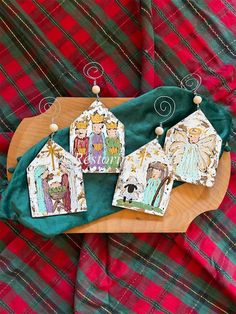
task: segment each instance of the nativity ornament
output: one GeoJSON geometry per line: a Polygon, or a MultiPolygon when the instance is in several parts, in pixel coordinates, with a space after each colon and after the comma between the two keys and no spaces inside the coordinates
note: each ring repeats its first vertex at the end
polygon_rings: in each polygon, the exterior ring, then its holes
{"type": "Polygon", "coordinates": [[[94,79],[94,84],[91,91],[96,95],[96,100],[70,125],[70,154],[66,151],[53,140],[53,134],[58,130],[58,126],[52,121],[50,127],[51,135],[48,141],[28,167],[27,174],[32,217],[41,217],[64,214],[82,212],[87,210],[83,179],[83,173],[120,173],[117,182],[113,198],[112,205],[155,215],[161,216],[165,214],[170,198],[174,180],[203,185],[209,187],[213,186],[215,178],[221,150],[222,140],[201,109],[202,98],[194,92],[193,103],[197,105],[197,110],[193,113],[169,129],[166,136],[163,150],[157,139],[164,134],[163,124],[173,116],[176,106],[174,100],[168,96],[162,96],[157,98],[154,103],[154,109],[161,118],[160,124],[155,130],[156,138],[125,157],[125,138],[124,125],[104,105],[99,98],[100,87],[96,83],[96,79],[84,70],[87,77],[94,79]]]}
{"type": "MultiPolygon", "coordinates": [[[[27,176],[32,218],[33,217],[43,217],[56,215],[67,214],[82,212],[87,210],[82,173],[81,166],[78,160],[56,143],[54,141],[51,137],[27,168],[27,176]]],[[[53,129],[52,124],[49,129],[53,129]]],[[[54,124],[54,131],[56,128],[54,124]]]]}
{"type": "MultiPolygon", "coordinates": [[[[94,173],[120,173],[120,165],[125,153],[124,125],[106,108],[99,98],[100,87],[97,85],[95,80],[91,91],[96,95],[96,100],[91,104],[89,108],[82,113],[70,126],[70,153],[81,163],[83,172],[94,173]]],[[[87,77],[95,79],[88,72],[84,70],[87,77]]]]}
{"type": "Polygon", "coordinates": [[[89,108],[80,115],[70,126],[70,153],[77,158],[81,164],[83,172],[106,173],[120,173],[120,164],[125,154],[124,143],[124,126],[101,102],[96,100],[92,104],[89,108]]]}
{"type": "MultiPolygon", "coordinates": [[[[122,169],[118,179],[113,199],[112,205],[155,215],[163,216],[167,208],[169,201],[173,183],[172,168],[168,158],[162,148],[158,141],[158,136],[161,136],[164,132],[161,124],[155,130],[157,137],[153,140],[135,151],[124,158],[122,165],[122,169]]],[[[166,99],[161,102],[163,107],[163,103],[166,104],[166,99]]],[[[153,108],[156,110],[155,103],[153,108]]]]}
{"type": "Polygon", "coordinates": [[[156,215],[163,216],[166,210],[168,204],[173,183],[171,166],[164,152],[157,139],[155,139],[124,158],[122,170],[119,176],[116,187],[112,204],[115,206],[122,207],[156,215]]]}

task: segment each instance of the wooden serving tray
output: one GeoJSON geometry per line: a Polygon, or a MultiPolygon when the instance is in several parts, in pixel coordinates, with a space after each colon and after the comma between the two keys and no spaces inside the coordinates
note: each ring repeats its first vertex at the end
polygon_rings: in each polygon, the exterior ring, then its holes
{"type": "MultiPolygon", "coordinates": [[[[226,152],[221,157],[214,186],[210,188],[185,183],[180,186],[173,189],[168,209],[163,217],[156,216],[125,209],[85,225],[71,229],[67,233],[127,233],[150,232],[154,233],[159,232],[185,232],[192,221],[200,214],[207,211],[213,210],[218,208],[223,199],[227,189],[230,176],[230,154],[226,152]]],[[[15,167],[17,162],[16,158],[23,155],[28,149],[50,133],[49,126],[51,122],[52,112],[56,112],[59,105],[60,107],[60,113],[55,122],[62,128],[69,126],[74,119],[94,101],[95,98],[57,97],[48,111],[40,115],[29,118],[25,118],[18,127],[12,139],[9,150],[7,161],[7,167],[15,167]]],[[[101,100],[109,109],[116,106],[131,99],[132,98],[102,98],[101,100]]],[[[10,180],[12,174],[8,173],[8,179],[10,180]]]]}

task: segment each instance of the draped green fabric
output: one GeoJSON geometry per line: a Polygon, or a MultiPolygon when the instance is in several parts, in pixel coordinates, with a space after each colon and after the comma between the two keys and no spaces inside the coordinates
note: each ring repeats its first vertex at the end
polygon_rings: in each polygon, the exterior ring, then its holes
{"type": "MultiPolygon", "coordinates": [[[[49,138],[45,138],[34,146],[23,155],[16,168],[9,184],[3,195],[0,205],[0,217],[3,219],[13,219],[18,221],[26,226],[47,237],[50,237],[63,232],[73,227],[85,224],[92,221],[120,210],[120,208],[114,207],[111,204],[117,178],[117,174],[84,174],[85,191],[88,209],[87,212],[39,218],[32,218],[31,214],[27,182],[26,173],[26,169],[49,138]]],[[[139,97],[125,103],[111,110],[124,124],[126,129],[126,155],[155,138],[155,128],[163,119],[154,110],[154,101],[161,96],[170,97],[174,100],[176,107],[175,113],[163,126],[165,131],[160,139],[160,143],[163,144],[166,131],[172,126],[196,110],[196,105],[193,104],[193,93],[189,91],[176,87],[159,87],[139,97]]],[[[203,97],[201,108],[213,126],[221,137],[223,141],[222,152],[225,148],[225,145],[229,138],[231,130],[231,116],[227,108],[217,104],[203,97]]],[[[69,151],[69,130],[66,128],[61,130],[54,136],[54,140],[64,148],[69,151]]],[[[157,101],[156,108],[160,110],[160,106],[162,98],[157,101]]]]}

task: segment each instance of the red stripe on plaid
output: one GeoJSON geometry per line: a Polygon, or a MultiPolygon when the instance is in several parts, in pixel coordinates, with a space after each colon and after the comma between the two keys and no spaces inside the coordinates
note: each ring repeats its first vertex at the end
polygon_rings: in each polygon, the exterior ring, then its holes
{"type": "MultiPolygon", "coordinates": [[[[45,240],[42,238],[38,238],[36,234],[30,230],[28,229],[24,229],[22,233],[22,234],[26,239],[26,240],[36,244],[35,245],[37,246],[38,250],[40,250],[40,247],[46,243],[49,243],[49,247],[47,247],[46,251],[47,252],[43,254],[49,255],[50,259],[58,268],[59,269],[67,268],[68,262],[70,265],[71,261],[66,251],[60,248],[50,240],[50,242],[47,241],[49,240],[45,240]]],[[[25,244],[27,247],[27,241],[26,244],[25,244]]]]}
{"type": "MultiPolygon", "coordinates": [[[[22,0],[16,0],[19,6],[22,10],[24,12],[27,14],[30,21],[34,21],[40,25],[42,25],[46,22],[45,20],[45,16],[38,10],[36,5],[35,5],[34,1],[24,0],[23,1],[23,5],[21,4],[22,0]]],[[[11,5],[16,11],[16,5],[15,7],[12,3],[11,5]]],[[[50,1],[51,3],[53,2],[51,1],[50,1]]]]}
{"type": "Polygon", "coordinates": [[[132,304],[134,305],[130,308],[133,312],[138,314],[149,313],[151,312],[152,306],[150,306],[150,304],[141,299],[137,299],[135,303],[132,304]]]}
{"type": "Polygon", "coordinates": [[[12,310],[16,313],[28,313],[26,312],[30,311],[30,313],[35,314],[33,313],[37,314],[38,313],[31,308],[29,308],[29,304],[28,306],[27,301],[23,300],[22,296],[18,295],[13,291],[12,292],[11,297],[9,299],[9,303],[8,303],[12,310]],[[14,295],[14,293],[15,294],[15,298],[14,295]]]}
{"type": "Polygon", "coordinates": [[[217,102],[222,102],[229,106],[232,112],[232,114],[236,115],[236,99],[235,94],[233,91],[230,95],[229,93],[219,82],[215,87],[216,91],[213,96],[213,99],[217,102]],[[218,86],[218,90],[217,88],[218,86]]]}
{"type": "MultiPolygon", "coordinates": [[[[205,62],[208,66],[208,62],[211,69],[218,69],[214,71],[220,76],[224,77],[231,89],[235,89],[236,85],[236,81],[235,76],[231,71],[235,72],[231,65],[226,65],[222,62],[217,53],[215,53],[208,44],[196,31],[190,21],[189,21],[183,16],[181,12],[178,12],[178,19],[176,15],[174,21],[174,26],[179,33],[188,43],[195,53],[201,57],[205,62]],[[227,79],[227,75],[232,81],[230,85],[227,79]],[[224,67],[224,73],[221,72],[224,67]]],[[[214,77],[212,74],[207,73],[207,77],[205,73],[204,65],[197,67],[196,71],[196,66],[199,62],[187,46],[184,45],[178,35],[173,32],[169,32],[162,37],[165,41],[173,50],[183,63],[188,68],[190,72],[200,74],[203,78],[206,77],[208,78],[204,82],[204,86],[213,94],[216,101],[222,101],[229,93],[224,86],[222,88],[222,83],[219,78],[214,77]],[[201,74],[204,72],[204,75],[201,74]],[[212,83],[215,82],[215,85],[212,83]]],[[[164,21],[163,21],[161,34],[165,34],[165,30],[167,30],[168,24],[164,21]]],[[[169,23],[173,23],[172,19],[169,23]]],[[[234,99],[234,105],[236,102],[234,99]]],[[[232,105],[228,102],[226,103],[232,105]]]]}
{"type": "MultiPolygon", "coordinates": [[[[89,265],[88,268],[85,269],[84,272],[87,278],[92,282],[96,282],[98,278],[98,274],[100,274],[101,277],[103,271],[101,267],[95,262],[93,261],[91,261],[87,264],[89,265]]],[[[99,286],[102,290],[106,290],[108,289],[104,289],[101,285],[100,287],[100,279],[99,282],[99,286]]]]}
{"type": "Polygon", "coordinates": [[[42,96],[41,92],[37,87],[35,83],[39,79],[38,75],[32,75],[35,74],[32,66],[26,58],[24,57],[18,59],[14,59],[9,46],[9,48],[5,50],[2,56],[2,67],[6,72],[9,77],[8,80],[1,71],[0,74],[0,94],[9,105],[9,106],[14,113],[17,118],[22,119],[25,117],[34,115],[32,114],[38,111],[38,105],[39,101],[38,97],[42,96]],[[28,72],[31,72],[32,76],[25,72],[25,70],[22,66],[25,61],[28,65],[28,72]],[[23,95],[29,104],[28,107],[26,103],[22,102],[23,95]],[[14,87],[9,80],[10,79],[14,82],[15,86],[14,87]],[[37,108],[34,112],[31,108],[37,108]],[[22,95],[19,95],[21,91],[22,95]],[[17,88],[19,89],[17,92],[17,88]]]}
{"type": "MultiPolygon", "coordinates": [[[[112,2],[108,5],[105,4],[104,1],[96,1],[96,2],[104,13],[105,14],[105,18],[111,19],[112,23],[116,24],[118,26],[115,30],[115,34],[119,34],[120,30],[121,31],[127,36],[127,40],[130,40],[130,36],[139,29],[140,21],[140,7],[134,1],[130,0],[128,0],[125,5],[121,0],[121,4],[129,13],[129,15],[125,14],[125,11],[121,11],[120,7],[118,3],[112,2]]],[[[140,43],[142,39],[141,34],[139,36],[139,44],[136,48],[140,48],[140,43]]],[[[123,42],[121,42],[125,45],[129,43],[123,42]]],[[[112,31],[113,35],[114,37],[114,33],[112,31]]]]}
{"type": "MultiPolygon", "coordinates": [[[[197,69],[199,70],[194,72],[196,73],[202,77],[202,85],[207,88],[211,95],[214,101],[224,103],[224,104],[229,106],[233,113],[235,112],[236,114],[236,99],[233,91],[228,91],[222,83],[222,81],[218,78],[217,78],[203,68],[199,68],[197,69]]],[[[227,66],[226,64],[225,67],[228,67],[227,76],[230,77],[234,78],[235,74],[235,69],[232,73],[231,69],[231,65],[227,66]]],[[[219,74],[220,74],[220,69],[219,69],[214,73],[219,74]]],[[[236,83],[236,78],[232,84],[235,85],[236,83]]],[[[226,74],[224,70],[225,76],[226,74]]]]}
{"type": "Polygon", "coordinates": [[[50,40],[50,42],[55,44],[59,42],[61,40],[63,40],[63,33],[56,27],[52,27],[48,28],[48,31],[45,31],[45,33],[46,37],[50,40]]]}
{"type": "Polygon", "coordinates": [[[169,294],[160,299],[159,299],[162,295],[164,291],[162,287],[158,286],[157,283],[149,282],[144,292],[144,295],[152,299],[157,301],[162,307],[170,311],[173,313],[181,312],[181,307],[182,309],[182,313],[185,311],[190,310],[191,308],[185,305],[183,306],[182,302],[172,294],[169,294]]]}
{"type": "MultiPolygon", "coordinates": [[[[15,234],[7,224],[2,221],[0,221],[1,238],[2,244],[6,247],[14,240],[15,240],[16,235],[15,234]]],[[[24,227],[21,225],[18,224],[14,227],[17,228],[19,231],[20,232],[24,227]]],[[[13,222],[12,224],[14,224],[13,222]]]]}
{"type": "Polygon", "coordinates": [[[133,44],[134,43],[138,49],[141,49],[141,45],[142,41],[141,38],[141,34],[140,30],[136,30],[129,36],[131,37],[129,37],[133,44]]]}
{"type": "MultiPolygon", "coordinates": [[[[80,28],[82,29],[77,29],[73,37],[74,39],[77,43],[77,44],[82,45],[86,43],[88,40],[89,42],[90,37],[89,33],[84,29],[80,28]]],[[[109,69],[108,67],[107,69],[109,69]]]]}
{"type": "MultiPolygon", "coordinates": [[[[51,265],[46,263],[46,262],[39,261],[37,264],[33,265],[35,270],[42,280],[54,289],[54,290],[61,298],[69,303],[72,301],[72,296],[74,292],[74,287],[72,283],[68,283],[68,281],[63,278],[60,273],[57,272],[51,265]]],[[[62,269],[62,270],[67,272],[67,275],[71,273],[71,280],[73,281],[75,280],[76,272],[76,265],[75,265],[70,262],[71,263],[68,263],[67,267],[62,269]]]]}
{"type": "Polygon", "coordinates": [[[26,0],[21,0],[16,2],[20,2],[20,5],[23,10],[28,14],[32,14],[35,10],[35,6],[33,2],[26,0]]]}
{"type": "MultiPolygon", "coordinates": [[[[191,246],[192,245],[185,242],[186,246],[191,248],[194,253],[196,259],[203,267],[211,272],[213,271],[217,272],[220,269],[215,268],[217,263],[220,268],[224,267],[223,262],[222,264],[223,259],[227,258],[227,262],[229,263],[229,271],[230,269],[229,275],[232,276],[232,270],[234,270],[234,264],[225,256],[225,252],[223,252],[217,244],[217,239],[214,234],[214,243],[210,236],[211,235],[206,236],[201,229],[197,224],[191,224],[187,232],[187,235],[192,243],[197,243],[197,247],[199,250],[199,252],[195,251],[191,246]],[[212,265],[212,259],[216,264],[212,265]],[[203,253],[205,253],[205,258],[203,254],[203,253]]],[[[178,244],[185,240],[180,237],[178,239],[178,244]]],[[[222,234],[219,235],[219,241],[221,238],[222,234]]],[[[218,232],[222,232],[219,227],[218,232]]]]}
{"type": "MultiPolygon", "coordinates": [[[[16,89],[10,85],[6,87],[1,91],[1,96],[3,97],[6,102],[10,102],[16,98],[18,94],[17,93],[16,89]]],[[[2,77],[0,73],[0,75],[0,80],[2,77]]]]}
{"type": "MultiPolygon", "coordinates": [[[[92,242],[88,251],[86,251],[88,254],[86,259],[86,263],[80,264],[80,268],[92,285],[96,287],[95,291],[107,291],[113,297],[119,300],[124,306],[136,311],[140,308],[152,310],[153,305],[156,301],[156,311],[158,307],[158,304],[169,303],[165,301],[166,296],[165,296],[160,293],[154,298],[149,297],[147,288],[151,285],[156,286],[156,292],[159,288],[157,287],[158,282],[153,283],[150,279],[145,276],[145,265],[139,264],[138,261],[134,267],[123,266],[122,257],[121,255],[119,259],[114,259],[111,255],[107,256],[107,252],[103,248],[104,241],[100,236],[96,242],[92,242]],[[98,262],[95,257],[90,255],[90,250],[92,251],[103,265],[103,268],[98,262]],[[138,287],[139,292],[143,297],[136,295],[134,291],[138,287]],[[104,268],[109,258],[109,269],[104,268]],[[119,279],[126,283],[124,287],[118,280],[119,279]],[[139,308],[136,307],[137,302],[139,302],[139,308]],[[130,307],[132,303],[135,307],[130,307]],[[123,272],[119,272],[121,268],[123,272]],[[143,286],[140,284],[143,283],[143,286]]],[[[178,305],[182,304],[182,307],[185,311],[190,308],[179,299],[173,295],[173,303],[168,306],[174,310],[178,305]]],[[[87,237],[87,243],[91,242],[89,235],[87,237]]],[[[160,307],[160,309],[166,309],[166,304],[160,307]]],[[[161,278],[160,285],[162,280],[166,281],[161,278]]],[[[92,292],[94,293],[96,296],[96,292],[92,292]]],[[[160,288],[163,291],[163,288],[160,288]]]]}
{"type": "MultiPolygon", "coordinates": [[[[173,32],[171,32],[169,33],[163,37],[163,40],[167,43],[170,48],[174,48],[176,46],[180,44],[180,38],[173,32]]],[[[186,56],[183,56],[184,60],[188,61],[187,60],[187,55],[188,57],[187,53],[186,56]]],[[[189,55],[192,57],[192,56],[190,53],[189,55]]]]}
{"type": "Polygon", "coordinates": [[[8,138],[12,138],[13,136],[13,132],[6,132],[1,134],[0,135],[0,152],[5,153],[7,153],[9,146],[9,140],[4,137],[7,136],[8,138]]]}
{"type": "MultiPolygon", "coordinates": [[[[164,297],[162,302],[160,302],[163,307],[164,308],[172,313],[176,313],[181,311],[180,309],[182,306],[182,310],[186,313],[186,312],[191,310],[191,308],[189,307],[185,307],[182,305],[182,301],[176,297],[172,294],[169,294],[164,297]]],[[[191,313],[195,313],[197,312],[192,309],[191,313]]]]}
{"type": "MultiPolygon", "coordinates": [[[[236,29],[233,27],[231,26],[235,24],[235,14],[234,14],[231,12],[227,12],[227,13],[223,18],[222,16],[221,20],[226,26],[227,27],[235,34],[236,34],[236,29]]],[[[232,44],[232,49],[234,46],[232,42],[232,44]]],[[[234,42],[235,44],[235,41],[234,42]]]]}
{"type": "Polygon", "coordinates": [[[6,57],[6,54],[3,59],[6,61],[2,61],[5,69],[8,74],[13,77],[19,76],[22,71],[23,71],[22,68],[18,62],[14,59],[12,57],[9,53],[6,57]]]}
{"type": "MultiPolygon", "coordinates": [[[[117,64],[116,56],[114,59],[114,54],[108,55],[105,50],[94,41],[93,34],[89,34],[89,38],[87,38],[86,44],[87,46],[86,57],[81,54],[78,48],[74,43],[65,38],[65,36],[61,30],[56,31],[55,27],[49,19],[47,19],[47,23],[41,26],[42,31],[48,36],[49,31],[50,40],[53,40],[55,46],[61,50],[60,52],[66,57],[71,58],[70,62],[74,63],[74,66],[78,68],[78,65],[85,60],[88,62],[86,59],[87,55],[92,56],[97,62],[101,62],[105,59],[110,59],[117,64]],[[52,38],[55,36],[53,34],[55,30],[57,40],[52,38]],[[61,41],[59,33],[61,33],[61,41]],[[45,27],[48,29],[45,32],[45,27]]],[[[126,76],[120,72],[119,72],[121,76],[124,83],[126,80],[126,87],[123,82],[121,87],[116,87],[119,89],[123,88],[122,93],[131,96],[136,94],[136,90],[132,86],[129,81],[127,81],[126,76]],[[128,91],[125,90],[128,88],[128,91]]],[[[61,25],[61,16],[67,16],[67,12],[60,6],[54,13],[53,18],[61,25]]],[[[73,39],[77,32],[75,28],[70,34],[73,39]]],[[[104,44],[108,42],[108,36],[103,43],[104,44]]],[[[122,57],[125,61],[128,57],[123,56],[122,57]]],[[[83,43],[78,42],[79,47],[83,43]]],[[[35,21],[37,24],[41,21],[35,21]]],[[[79,23],[77,28],[79,31],[79,23]]],[[[106,96],[103,92],[103,96],[106,96]]],[[[118,79],[115,81],[119,82],[118,79]]],[[[116,45],[114,44],[114,45],[116,49],[116,45]]],[[[78,40],[78,37],[75,38],[78,40]]]]}
{"type": "Polygon", "coordinates": [[[164,9],[164,10],[167,14],[171,12],[168,11],[171,11],[173,8],[173,4],[171,0],[160,0],[153,2],[157,5],[159,6],[157,7],[164,9]]]}
{"type": "MultiPolygon", "coordinates": [[[[206,270],[203,264],[199,263],[196,259],[192,259],[192,254],[193,256],[197,252],[187,244],[184,237],[177,235],[173,240],[177,242],[180,245],[172,245],[176,242],[170,242],[170,240],[160,235],[158,241],[155,237],[152,241],[148,240],[148,234],[146,237],[142,239],[144,243],[148,241],[149,245],[151,245],[154,249],[163,254],[169,256],[174,263],[170,267],[179,267],[179,265],[183,267],[183,269],[188,269],[194,276],[198,277],[200,276],[202,280],[208,283],[210,279],[209,278],[209,274],[206,270]]],[[[136,236],[140,239],[139,235],[136,236]]]]}
{"type": "MultiPolygon", "coordinates": [[[[0,298],[2,299],[4,295],[4,302],[13,312],[14,313],[19,313],[28,312],[28,311],[33,314],[37,314],[29,305],[26,300],[23,299],[22,296],[18,295],[16,292],[11,286],[1,282],[0,285],[1,289],[0,294],[0,298]]],[[[9,311],[5,311],[0,304],[0,310],[1,314],[3,313],[7,313],[9,314],[9,311]]],[[[0,267],[2,266],[0,260],[0,267]]]]}
{"type": "Polygon", "coordinates": [[[102,7],[104,6],[104,8],[103,8],[104,12],[108,15],[106,16],[112,19],[117,17],[116,16],[120,13],[120,6],[119,8],[118,4],[114,3],[111,2],[111,4],[106,6],[105,6],[104,5],[104,1],[96,1],[98,0],[94,1],[101,7],[102,7]]]}
{"type": "Polygon", "coordinates": [[[69,257],[66,252],[58,247],[51,241],[40,238],[30,230],[24,229],[20,237],[16,238],[12,242],[8,244],[7,249],[10,252],[16,255],[23,263],[24,267],[27,265],[49,286],[64,300],[70,304],[73,300],[74,284],[76,273],[76,266],[69,257]],[[39,252],[45,256],[44,259],[40,257],[39,252]],[[33,250],[29,243],[32,243],[35,249],[33,250]],[[63,272],[65,276],[61,276],[63,272]],[[58,270],[56,271],[55,266],[58,270]]]}
{"type": "Polygon", "coordinates": [[[28,77],[30,76],[24,76],[16,80],[16,85],[23,91],[27,92],[28,89],[33,88],[34,84],[32,80],[28,77]]]}
{"type": "Polygon", "coordinates": [[[66,17],[63,17],[60,21],[61,26],[66,30],[71,31],[73,32],[73,28],[76,26],[78,26],[78,22],[71,16],[67,15],[64,16],[66,17]]]}
{"type": "MultiPolygon", "coordinates": [[[[235,27],[231,27],[235,24],[235,14],[229,10],[222,0],[209,0],[211,1],[206,1],[208,5],[212,12],[213,12],[217,15],[220,20],[220,21],[224,23],[226,27],[230,29],[230,31],[236,34],[236,29],[235,27]]],[[[236,2],[232,3],[232,7],[235,7],[235,12],[236,10],[235,3],[236,2]]]]}
{"type": "Polygon", "coordinates": [[[73,58],[77,53],[77,48],[73,45],[74,44],[68,41],[66,41],[62,43],[59,48],[61,53],[67,58],[73,58]]]}

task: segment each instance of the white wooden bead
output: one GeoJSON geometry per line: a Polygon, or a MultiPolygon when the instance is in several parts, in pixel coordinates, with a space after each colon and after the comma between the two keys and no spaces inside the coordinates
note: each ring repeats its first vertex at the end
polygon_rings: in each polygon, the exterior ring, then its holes
{"type": "Polygon", "coordinates": [[[160,127],[156,127],[155,132],[157,136],[159,136],[163,134],[164,132],[163,128],[159,126],[160,127]]]}
{"type": "Polygon", "coordinates": [[[202,101],[202,97],[197,95],[195,96],[194,96],[193,100],[194,104],[199,105],[202,101]]]}
{"type": "Polygon", "coordinates": [[[58,131],[58,125],[54,123],[50,124],[50,128],[49,126],[51,132],[55,132],[58,131]]]}
{"type": "Polygon", "coordinates": [[[92,88],[92,92],[95,94],[99,94],[100,92],[100,87],[98,85],[94,85],[92,88]]]}

